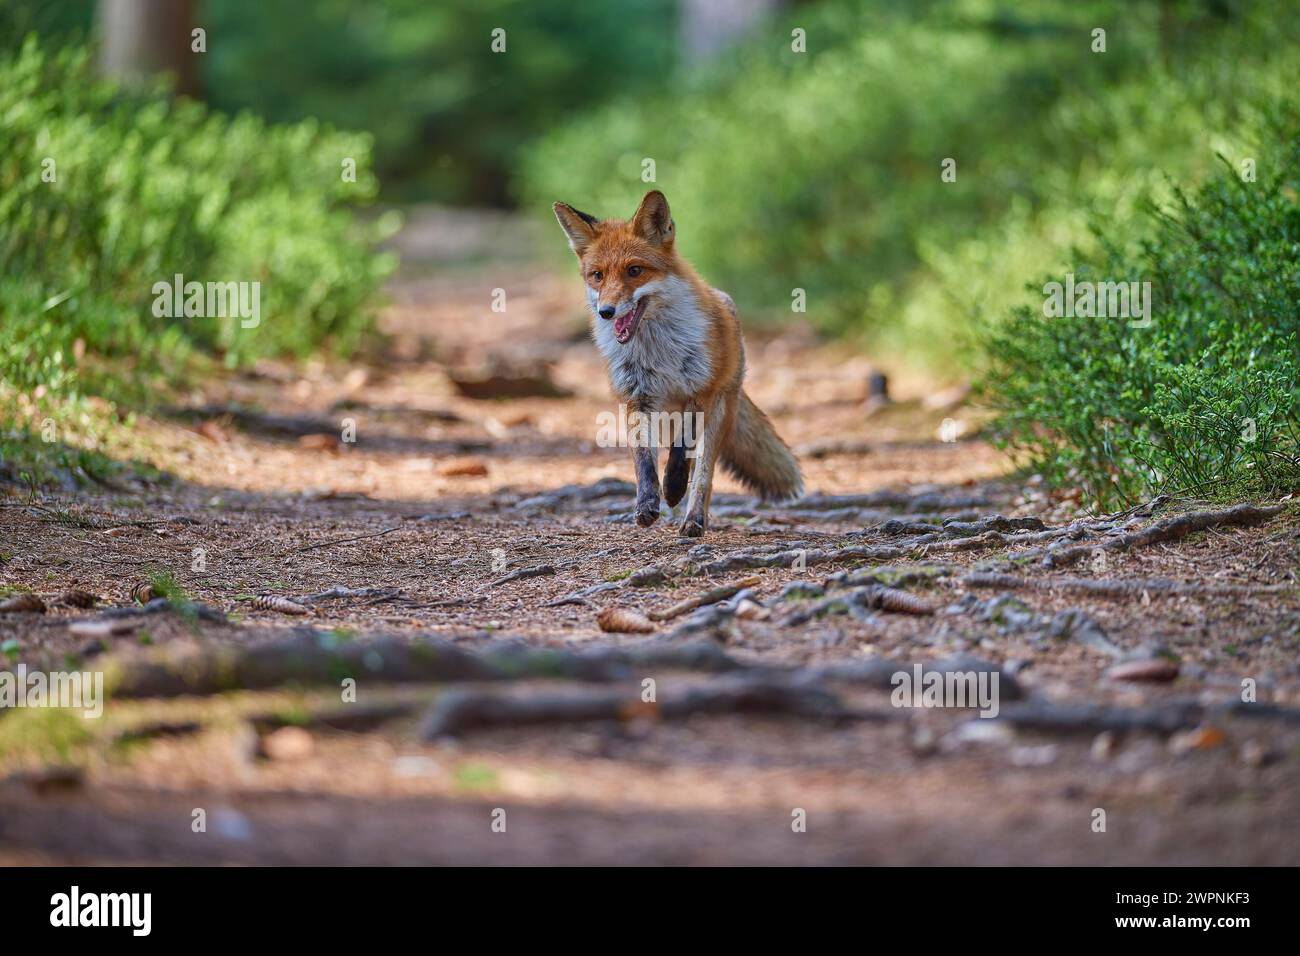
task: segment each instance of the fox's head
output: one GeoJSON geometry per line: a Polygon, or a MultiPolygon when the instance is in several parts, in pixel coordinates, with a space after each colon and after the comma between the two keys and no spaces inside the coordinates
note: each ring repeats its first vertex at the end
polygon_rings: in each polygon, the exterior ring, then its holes
{"type": "Polygon", "coordinates": [[[675,270],[674,227],[666,198],[657,190],[646,194],[632,218],[626,221],[615,219],[599,220],[560,201],[554,204],[554,212],[580,262],[581,273],[587,288],[588,302],[596,321],[612,321],[615,337],[621,345],[631,341],[649,309],[652,320],[655,300],[664,293],[666,281],[675,270]]]}

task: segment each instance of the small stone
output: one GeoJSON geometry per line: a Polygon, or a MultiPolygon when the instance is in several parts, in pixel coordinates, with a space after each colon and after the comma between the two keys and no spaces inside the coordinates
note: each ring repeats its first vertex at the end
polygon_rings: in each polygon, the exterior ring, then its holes
{"type": "Polygon", "coordinates": [[[919,756],[928,756],[936,752],[938,748],[938,740],[936,734],[930,727],[921,725],[910,736],[908,742],[910,749],[919,756]]]}
{"type": "Polygon", "coordinates": [[[1265,745],[1254,738],[1245,742],[1240,751],[1240,760],[1248,766],[1257,768],[1265,766],[1276,761],[1279,756],[1265,745]]]}
{"type": "Polygon", "coordinates": [[[626,580],[627,585],[631,587],[650,587],[666,581],[666,576],[663,570],[656,566],[647,566],[632,572],[626,580]]]}
{"type": "Polygon", "coordinates": [[[951,740],[959,743],[1009,744],[1015,737],[1013,727],[1002,721],[980,718],[961,723],[950,735],[951,740]]]}
{"type": "Polygon", "coordinates": [[[1056,761],[1059,751],[1056,745],[1049,744],[1038,746],[1021,746],[1012,748],[1010,752],[1011,762],[1017,767],[1038,767],[1049,766],[1056,761]]]}
{"type": "Polygon", "coordinates": [[[269,759],[282,761],[302,759],[311,755],[314,750],[314,741],[309,732],[300,727],[286,726],[278,729],[265,736],[261,742],[262,753],[269,759]]]}
{"type": "Polygon", "coordinates": [[[392,765],[393,772],[397,777],[410,778],[436,776],[440,770],[438,763],[431,758],[419,755],[411,755],[394,758],[392,765]]]}

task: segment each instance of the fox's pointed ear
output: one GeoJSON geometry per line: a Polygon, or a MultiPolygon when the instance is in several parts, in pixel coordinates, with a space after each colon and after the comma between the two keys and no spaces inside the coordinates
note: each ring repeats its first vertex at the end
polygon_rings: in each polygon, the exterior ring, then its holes
{"type": "Polygon", "coordinates": [[[660,191],[654,190],[646,194],[631,221],[633,229],[638,235],[650,242],[662,245],[669,245],[675,237],[675,228],[666,198],[660,191]]]}
{"type": "Polygon", "coordinates": [[[556,202],[553,206],[554,213],[561,227],[567,235],[571,249],[580,257],[588,245],[595,239],[597,232],[597,220],[592,216],[577,210],[566,203],[556,202]]]}

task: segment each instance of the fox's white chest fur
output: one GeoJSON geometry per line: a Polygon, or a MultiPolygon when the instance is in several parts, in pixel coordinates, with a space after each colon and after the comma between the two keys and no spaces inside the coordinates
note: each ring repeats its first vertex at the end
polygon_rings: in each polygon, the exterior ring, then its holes
{"type": "MultiPolygon", "coordinates": [[[[593,336],[607,363],[610,380],[616,391],[633,399],[646,399],[671,403],[681,402],[701,392],[710,380],[711,366],[707,342],[709,329],[708,318],[701,308],[690,285],[681,279],[671,276],[658,282],[648,283],[637,290],[636,300],[650,293],[656,298],[633,337],[627,344],[620,344],[615,337],[612,321],[594,317],[593,336]]],[[[594,314],[595,296],[588,296],[594,314]]]]}

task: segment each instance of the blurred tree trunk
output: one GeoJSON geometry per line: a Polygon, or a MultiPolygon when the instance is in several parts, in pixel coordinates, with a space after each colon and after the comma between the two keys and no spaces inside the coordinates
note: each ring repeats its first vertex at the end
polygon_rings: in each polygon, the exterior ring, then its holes
{"type": "Polygon", "coordinates": [[[194,96],[198,95],[197,54],[191,51],[191,31],[193,20],[193,0],[99,0],[99,28],[101,37],[100,68],[102,73],[129,83],[136,82],[148,75],[165,72],[173,74],[178,94],[194,96]]]}

